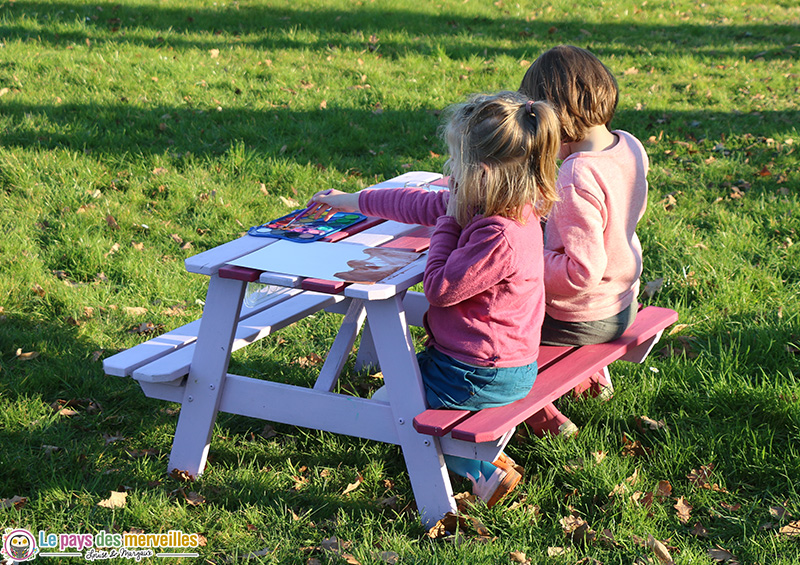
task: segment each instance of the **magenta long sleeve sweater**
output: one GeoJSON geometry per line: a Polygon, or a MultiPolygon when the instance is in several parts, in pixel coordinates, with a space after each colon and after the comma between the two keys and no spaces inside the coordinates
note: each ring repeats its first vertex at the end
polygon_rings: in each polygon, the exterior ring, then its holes
{"type": "Polygon", "coordinates": [[[463,230],[452,217],[445,215],[449,191],[432,192],[422,189],[393,189],[368,190],[360,193],[359,206],[363,213],[406,223],[434,226],[423,282],[424,292],[430,307],[424,319],[429,345],[450,356],[466,363],[482,366],[511,367],[527,365],[537,360],[544,310],[542,235],[539,219],[529,208],[526,212],[525,223],[497,216],[489,217],[476,216],[463,230]]]}

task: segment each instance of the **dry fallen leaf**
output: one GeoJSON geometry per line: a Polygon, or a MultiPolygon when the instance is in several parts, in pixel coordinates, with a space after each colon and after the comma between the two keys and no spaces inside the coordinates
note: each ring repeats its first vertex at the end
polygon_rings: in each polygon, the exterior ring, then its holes
{"type": "Polygon", "coordinates": [[[513,551],[508,554],[512,562],[517,563],[525,564],[529,564],[531,562],[527,558],[524,552],[517,551],[513,551]]]}
{"type": "Polygon", "coordinates": [[[796,520],[780,528],[779,533],[786,536],[792,537],[796,537],[800,536],[800,520],[796,520]]]}
{"type": "Polygon", "coordinates": [[[677,512],[677,516],[680,522],[684,524],[688,523],[691,517],[691,512],[693,508],[685,499],[683,496],[679,497],[679,498],[674,506],[677,512]]]}
{"type": "Polygon", "coordinates": [[[646,542],[646,546],[653,550],[654,553],[660,562],[667,565],[674,563],[669,552],[664,544],[655,538],[649,533],[646,542]]]}
{"type": "Polygon", "coordinates": [[[138,316],[143,315],[147,313],[147,308],[141,307],[124,307],[123,309],[126,314],[133,316],[138,316]]]}
{"type": "Polygon", "coordinates": [[[343,491],[342,495],[345,496],[357,489],[362,483],[364,479],[360,474],[357,478],[356,482],[348,484],[348,485],[344,491],[343,491]]]}
{"type": "Polygon", "coordinates": [[[658,483],[654,493],[657,497],[662,498],[666,498],[672,495],[672,487],[669,481],[663,480],[658,482],[658,483]]]}
{"type": "Polygon", "coordinates": [[[97,506],[108,508],[122,508],[126,506],[127,492],[111,491],[110,497],[97,503],[97,506]]]}
{"type": "Polygon", "coordinates": [[[730,560],[735,559],[735,556],[730,552],[718,546],[717,547],[708,549],[708,556],[712,559],[719,562],[724,562],[730,560]]]}
{"type": "Polygon", "coordinates": [[[707,529],[700,522],[696,522],[690,531],[690,535],[691,534],[697,537],[701,537],[706,538],[709,534],[707,529]]]}
{"type": "Polygon", "coordinates": [[[562,556],[568,554],[571,550],[571,548],[557,547],[547,547],[547,554],[549,557],[562,556]]]}
{"type": "Polygon", "coordinates": [[[39,352],[25,352],[23,353],[21,348],[17,348],[15,355],[16,358],[21,361],[26,361],[34,359],[39,356],[39,352]]]}
{"type": "Polygon", "coordinates": [[[665,420],[654,420],[646,416],[641,416],[640,420],[642,424],[651,430],[668,429],[664,421],[665,420]]]}
{"type": "Polygon", "coordinates": [[[169,474],[169,476],[177,480],[185,482],[189,482],[194,481],[194,477],[186,471],[175,468],[169,474]]]}

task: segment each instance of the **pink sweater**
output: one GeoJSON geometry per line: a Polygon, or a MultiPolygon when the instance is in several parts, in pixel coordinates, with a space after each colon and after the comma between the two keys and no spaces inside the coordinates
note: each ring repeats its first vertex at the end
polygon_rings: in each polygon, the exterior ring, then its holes
{"type": "Polygon", "coordinates": [[[528,209],[525,224],[499,216],[488,217],[476,216],[463,230],[452,217],[445,216],[449,191],[432,192],[422,189],[405,188],[369,190],[359,194],[359,207],[363,213],[406,223],[434,226],[423,281],[424,293],[430,305],[425,317],[428,345],[462,362],[482,366],[509,367],[524,366],[537,360],[544,309],[543,265],[542,260],[542,235],[538,217],[528,209]]]}
{"type": "Polygon", "coordinates": [[[579,152],[569,155],[560,167],[557,183],[560,198],[547,221],[544,253],[545,267],[546,311],[553,318],[563,321],[591,321],[604,319],[619,313],[630,305],[637,296],[642,268],[642,248],[634,229],[646,209],[648,158],[641,143],[629,133],[617,130],[618,143],[610,149],[598,152],[579,152]]]}

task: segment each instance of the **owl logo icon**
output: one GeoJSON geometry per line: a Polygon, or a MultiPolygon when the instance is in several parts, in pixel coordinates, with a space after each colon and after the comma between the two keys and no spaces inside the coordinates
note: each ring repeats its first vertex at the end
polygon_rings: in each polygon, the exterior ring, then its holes
{"type": "Polygon", "coordinates": [[[38,549],[35,539],[32,533],[24,529],[17,529],[13,530],[9,528],[5,532],[2,538],[2,554],[14,561],[19,562],[29,561],[35,559],[38,549]]]}

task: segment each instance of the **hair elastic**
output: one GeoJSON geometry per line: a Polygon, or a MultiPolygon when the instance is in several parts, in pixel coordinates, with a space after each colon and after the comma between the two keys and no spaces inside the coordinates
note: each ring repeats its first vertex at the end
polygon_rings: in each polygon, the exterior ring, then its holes
{"type": "Polygon", "coordinates": [[[525,108],[527,113],[534,117],[536,117],[536,115],[533,109],[535,102],[529,99],[526,103],[525,108]]]}

